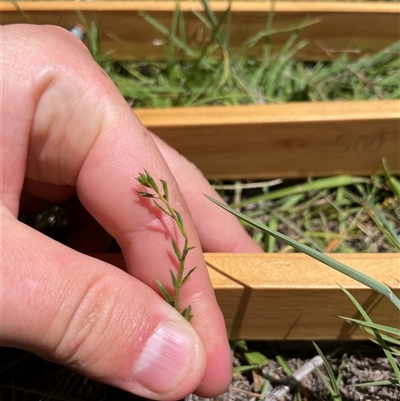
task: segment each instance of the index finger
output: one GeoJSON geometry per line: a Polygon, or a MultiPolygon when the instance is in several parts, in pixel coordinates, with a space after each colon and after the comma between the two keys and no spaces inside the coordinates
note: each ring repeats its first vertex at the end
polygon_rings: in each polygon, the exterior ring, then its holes
{"type": "MultiPolygon", "coordinates": [[[[182,217],[190,246],[196,247],[188,254],[185,274],[192,266],[197,268],[181,289],[180,309],[190,305],[194,316],[191,322],[200,336],[206,349],[208,364],[204,378],[198,390],[199,394],[210,396],[219,394],[227,387],[231,379],[231,361],[224,320],[216,301],[206,268],[198,236],[185,201],[182,196],[177,183],[150,134],[141,124],[105,73],[91,60],[90,55],[81,45],[59,29],[30,27],[35,42],[40,35],[46,36],[46,52],[39,48],[33,51],[35,43],[25,45],[31,50],[24,55],[30,65],[30,77],[35,105],[30,108],[34,113],[30,137],[26,176],[34,181],[75,186],[82,203],[96,219],[118,242],[124,254],[129,272],[154,290],[159,291],[155,280],[159,280],[172,293],[174,289],[171,281],[170,270],[176,273],[179,264],[172,248],[172,238],[181,248],[184,241],[171,218],[138,194],[142,187],[135,179],[146,167],[158,184],[162,178],[168,183],[171,205],[182,217]]],[[[15,105],[23,102],[15,91],[15,105]]]]}

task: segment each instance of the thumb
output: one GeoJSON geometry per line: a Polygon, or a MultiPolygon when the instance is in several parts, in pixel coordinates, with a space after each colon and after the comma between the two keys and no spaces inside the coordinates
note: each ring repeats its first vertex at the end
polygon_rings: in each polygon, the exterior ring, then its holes
{"type": "Polygon", "coordinates": [[[0,341],[2,345],[18,347],[34,352],[41,356],[67,366],[90,377],[144,397],[162,400],[181,399],[199,386],[206,369],[206,354],[201,340],[191,325],[153,291],[147,286],[123,271],[97,260],[69,249],[19,222],[6,210],[2,216],[1,269],[3,291],[1,308],[2,324],[0,332],[0,341]]]}

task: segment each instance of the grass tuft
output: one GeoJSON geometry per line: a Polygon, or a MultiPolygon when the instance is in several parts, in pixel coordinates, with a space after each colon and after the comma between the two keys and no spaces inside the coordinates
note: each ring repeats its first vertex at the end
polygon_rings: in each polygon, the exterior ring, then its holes
{"type": "MultiPolygon", "coordinates": [[[[101,54],[98,25],[84,23],[88,34],[88,46],[95,60],[106,70],[130,105],[135,108],[191,107],[209,105],[234,105],[280,103],[298,101],[400,99],[400,40],[378,53],[363,56],[351,61],[346,54],[334,61],[305,62],[296,60],[296,53],[307,44],[306,40],[296,41],[300,33],[305,27],[319,23],[316,19],[307,19],[290,29],[291,35],[281,50],[273,51],[270,44],[272,36],[280,32],[272,29],[273,11],[269,14],[264,30],[253,37],[245,39],[240,50],[234,51],[230,48],[231,12],[229,6],[219,21],[206,0],[202,0],[204,12],[193,12],[199,20],[200,25],[194,35],[198,38],[197,42],[189,41],[186,34],[184,17],[177,4],[170,27],[165,26],[144,11],[141,15],[156,31],[163,46],[164,60],[153,61],[142,58],[132,61],[116,61],[101,54]],[[263,51],[259,58],[245,56],[249,50],[259,41],[263,41],[263,51]]],[[[126,46],[137,57],[137,51],[126,46]]]]}

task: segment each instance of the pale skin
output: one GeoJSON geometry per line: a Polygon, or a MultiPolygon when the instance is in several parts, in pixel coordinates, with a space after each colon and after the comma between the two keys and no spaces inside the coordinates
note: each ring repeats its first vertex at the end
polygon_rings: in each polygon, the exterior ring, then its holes
{"type": "Polygon", "coordinates": [[[179,399],[194,391],[201,396],[212,397],[224,392],[231,380],[231,361],[224,320],[216,301],[201,251],[228,252],[258,252],[262,251],[244,231],[237,220],[208,201],[201,193],[217,196],[199,171],[178,153],[146,130],[128,106],[106,74],[95,64],[85,46],[69,32],[57,27],[40,27],[32,25],[1,26],[1,194],[2,204],[0,344],[22,348],[77,370],[88,376],[142,396],[163,400],[179,399]],[[197,246],[188,256],[188,267],[198,267],[181,290],[181,306],[192,305],[193,318],[189,324],[157,294],[156,278],[165,284],[170,283],[169,268],[175,268],[169,235],[174,232],[172,223],[136,193],[142,189],[135,178],[145,167],[156,180],[165,179],[169,184],[172,205],[182,214],[191,245],[197,246]],[[54,241],[16,220],[20,212],[38,211],[53,203],[64,203],[71,216],[79,210],[78,227],[68,247],[54,241]],[[122,249],[127,265],[126,272],[79,251],[99,252],[108,241],[109,235],[114,237],[122,249]]]}

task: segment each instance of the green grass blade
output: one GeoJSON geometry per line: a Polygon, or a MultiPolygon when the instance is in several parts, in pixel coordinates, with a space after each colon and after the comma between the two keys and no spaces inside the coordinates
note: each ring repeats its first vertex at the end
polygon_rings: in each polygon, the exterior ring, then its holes
{"type": "MultiPolygon", "coordinates": [[[[265,237],[265,241],[267,244],[266,248],[268,253],[273,253],[275,248],[276,242],[276,238],[272,236],[268,235],[265,237]]],[[[271,229],[276,231],[278,227],[278,220],[277,218],[273,216],[270,220],[269,222],[269,226],[271,229]]]]}
{"type": "Polygon", "coordinates": [[[375,386],[382,386],[393,385],[397,384],[397,381],[395,380],[382,380],[384,381],[379,381],[362,383],[350,384],[353,387],[358,387],[375,386]]]}
{"type": "Polygon", "coordinates": [[[261,201],[272,200],[291,195],[313,191],[323,190],[331,188],[337,188],[345,186],[353,185],[357,183],[366,183],[371,181],[362,177],[358,177],[347,175],[338,176],[318,179],[307,183],[280,189],[264,194],[256,196],[231,205],[236,208],[261,201]]]}
{"type": "Polygon", "coordinates": [[[182,40],[175,35],[167,28],[163,24],[159,23],[156,19],[147,14],[143,12],[138,13],[142,18],[153,26],[153,28],[166,37],[167,37],[172,41],[174,45],[186,53],[189,57],[195,58],[199,55],[182,40]]]}
{"type": "Polygon", "coordinates": [[[284,357],[278,354],[275,356],[277,362],[282,368],[284,373],[288,376],[292,376],[294,372],[293,371],[286,360],[285,361],[284,357]]]}
{"type": "Polygon", "coordinates": [[[245,221],[255,227],[271,235],[297,250],[306,254],[332,268],[350,277],[372,289],[389,298],[396,307],[400,310],[400,300],[389,287],[378,281],[324,254],[298,242],[285,235],[271,229],[267,226],[255,220],[250,218],[244,214],[236,211],[236,210],[206,195],[205,196],[210,200],[222,208],[239,218],[245,221]]]}
{"type": "Polygon", "coordinates": [[[24,18],[29,24],[35,24],[35,23],[28,13],[27,13],[19,7],[18,0],[11,0],[11,2],[14,6],[24,18]]]}
{"type": "Polygon", "coordinates": [[[314,249],[316,249],[320,252],[324,252],[324,248],[317,242],[306,232],[305,232],[299,228],[297,224],[286,218],[278,212],[274,212],[273,215],[277,218],[294,232],[298,234],[301,238],[305,239],[307,243],[312,245],[314,249]]]}
{"type": "Polygon", "coordinates": [[[399,336],[400,338],[400,329],[384,325],[374,323],[352,318],[341,316],[337,316],[339,317],[346,320],[359,325],[371,328],[391,334],[395,336],[399,336]]]}
{"type": "MultiPolygon", "coordinates": [[[[177,36],[179,17],[180,10],[179,5],[179,3],[177,2],[173,13],[172,16],[171,26],[170,30],[171,34],[175,37],[179,37],[177,36]]],[[[169,43],[169,53],[172,57],[172,61],[176,59],[176,52],[175,43],[172,39],[169,43]]],[[[185,43],[183,40],[181,42],[185,43]]]]}
{"type": "Polygon", "coordinates": [[[385,177],[393,193],[397,199],[398,202],[400,202],[400,182],[396,177],[392,176],[390,172],[389,167],[385,159],[382,160],[382,165],[385,177]]]}
{"type": "Polygon", "coordinates": [[[240,365],[242,366],[237,366],[233,367],[233,372],[238,373],[253,371],[255,371],[263,368],[265,366],[263,365],[240,365]]]}
{"type": "MultiPolygon", "coordinates": [[[[397,384],[400,384],[400,369],[391,352],[390,353],[390,349],[378,331],[374,329],[372,329],[376,338],[376,339],[382,348],[394,372],[397,379],[397,384]]],[[[345,293],[356,307],[367,323],[373,323],[366,312],[361,305],[351,293],[347,290],[341,286],[340,287],[345,293]]],[[[397,308],[400,309],[400,307],[397,308]]]]}
{"type": "Polygon", "coordinates": [[[228,7],[224,14],[223,18],[220,22],[211,8],[208,3],[208,0],[201,0],[202,3],[206,14],[213,27],[213,32],[215,32],[215,36],[219,43],[220,43],[221,47],[227,50],[228,48],[228,37],[222,32],[221,25],[223,20],[227,17],[230,12],[230,6],[228,6],[228,7]]]}
{"type": "Polygon", "coordinates": [[[334,400],[339,400],[341,399],[340,392],[335,376],[331,367],[327,359],[324,354],[319,347],[314,341],[313,344],[316,349],[318,353],[322,359],[329,378],[329,383],[328,381],[317,366],[315,366],[321,378],[322,379],[329,390],[334,400]]]}
{"type": "MultiPolygon", "coordinates": [[[[396,347],[400,347],[400,339],[397,339],[391,336],[386,335],[381,333],[381,337],[384,339],[387,344],[394,344],[394,346],[389,347],[393,355],[397,355],[400,356],[400,348],[396,348],[396,347]]],[[[369,335],[373,337],[374,335],[373,329],[367,328],[365,325],[360,327],[362,329],[369,335]]],[[[378,344],[376,340],[373,338],[370,340],[378,344]]]]}

